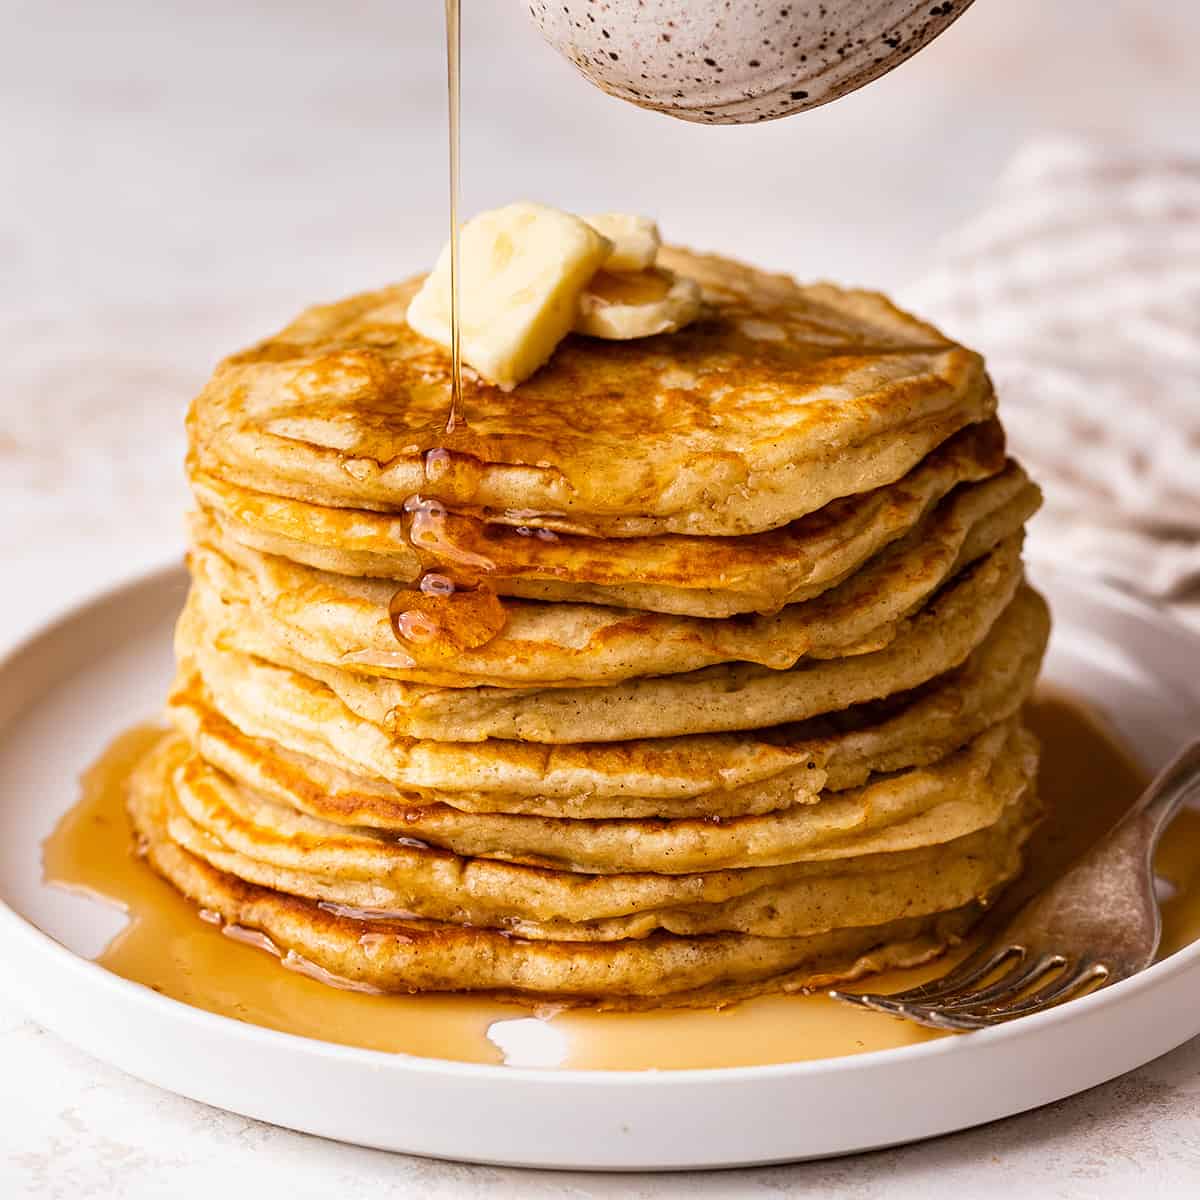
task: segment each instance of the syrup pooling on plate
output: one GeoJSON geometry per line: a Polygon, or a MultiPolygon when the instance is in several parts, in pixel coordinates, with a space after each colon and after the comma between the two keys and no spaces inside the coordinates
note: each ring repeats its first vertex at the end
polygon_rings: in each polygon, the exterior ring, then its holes
{"type": "MultiPolygon", "coordinates": [[[[84,776],[80,803],[63,817],[43,848],[45,880],[123,909],[130,921],[96,959],[106,969],[194,1007],[281,1031],[369,1049],[483,1063],[590,1069],[673,1069],[794,1062],[892,1048],[947,1036],[902,1021],[840,1005],[821,994],[764,997],[727,1008],[631,1013],[526,1008],[477,996],[368,994],[327,986],[292,961],[284,971],[278,957],[244,941],[241,927],[224,931],[138,859],[124,805],[124,781],[161,734],[149,725],[123,734],[84,776]]],[[[1076,701],[1047,689],[1031,707],[1029,723],[1045,744],[1038,782],[1056,816],[1034,837],[1028,887],[1040,886],[1108,827],[1138,795],[1147,777],[1106,727],[1076,701]]],[[[1163,905],[1164,929],[1161,956],[1172,954],[1200,936],[1200,812],[1183,811],[1165,835],[1155,864],[1175,891],[1163,905]]],[[[870,990],[899,990],[943,974],[953,961],[948,956],[918,968],[870,978],[870,990]]],[[[372,937],[390,914],[363,912],[362,937],[372,937]]]]}

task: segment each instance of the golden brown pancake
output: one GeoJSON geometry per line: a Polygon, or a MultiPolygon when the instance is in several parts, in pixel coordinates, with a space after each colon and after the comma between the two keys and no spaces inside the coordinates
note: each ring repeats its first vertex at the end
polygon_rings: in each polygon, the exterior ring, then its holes
{"type": "Polygon", "coordinates": [[[605,941],[558,941],[527,938],[507,931],[412,918],[362,920],[290,894],[246,882],[199,859],[168,837],[169,779],[187,747],[168,741],[150,755],[134,780],[129,809],[149,862],[192,900],[227,923],[262,932],[289,966],[329,973],[328,981],[386,991],[484,991],[532,1001],[550,999],[620,1008],[721,1004],[765,991],[791,991],[855,978],[869,971],[922,962],[962,936],[979,914],[979,904],[969,903],[947,912],[799,937],[765,937],[736,933],[684,936],[667,933],[605,941]]]}
{"type": "Polygon", "coordinates": [[[316,663],[278,647],[242,640],[235,626],[206,627],[189,608],[179,626],[179,653],[184,659],[205,640],[252,653],[323,682],[354,712],[397,736],[459,742],[497,738],[553,743],[619,740],[753,729],[807,718],[912,689],[959,665],[983,640],[1012,602],[1011,620],[1023,628],[1026,645],[1044,640],[1049,618],[1043,601],[1021,582],[1016,556],[992,555],[956,576],[932,601],[906,621],[886,649],[842,659],[804,660],[786,672],[747,664],[726,664],[680,675],[638,679],[606,687],[535,689],[470,688],[449,689],[368,676],[316,663]]]}
{"type": "Polygon", "coordinates": [[[186,696],[199,687],[202,702],[249,736],[274,741],[287,749],[350,772],[385,780],[398,787],[418,791],[524,797],[526,806],[568,805],[578,801],[647,803],[679,801],[754,784],[788,773],[797,796],[822,785],[807,751],[733,733],[607,743],[548,745],[503,740],[463,743],[397,739],[349,711],[329,688],[299,673],[210,647],[198,649],[194,660],[185,663],[176,690],[186,696]]]}
{"type": "Polygon", "coordinates": [[[1028,697],[1036,677],[1048,629],[1043,608],[1033,606],[1041,621],[1029,629],[1016,605],[962,667],[918,689],[836,715],[763,731],[767,741],[803,750],[803,766],[739,787],[709,791],[683,800],[618,795],[607,802],[588,795],[561,800],[490,793],[448,794],[395,787],[372,775],[352,773],[268,741],[249,737],[215,711],[197,688],[182,689],[172,697],[171,716],[203,757],[244,786],[292,809],[336,823],[392,830],[467,854],[484,853],[464,815],[511,813],[507,822],[492,822],[485,836],[495,854],[498,837],[508,836],[503,855],[514,858],[514,845],[523,846],[523,861],[583,861],[570,833],[584,817],[591,829],[614,825],[635,843],[641,827],[631,818],[728,818],[768,812],[797,803],[812,803],[817,786],[837,791],[859,786],[871,775],[935,763],[990,727],[1013,716],[1028,697]],[[550,818],[530,823],[528,816],[550,818]]]}
{"type": "Polygon", "coordinates": [[[987,826],[929,846],[897,843],[897,849],[787,864],[669,875],[639,871],[598,876],[557,868],[541,868],[409,846],[297,816],[261,804],[191,756],[169,781],[168,830],[177,844],[230,874],[295,895],[361,910],[366,917],[402,914],[516,931],[523,936],[552,940],[616,940],[665,930],[688,935],[739,931],[764,936],[798,936],[948,910],[992,891],[1016,872],[1020,847],[1040,809],[1020,762],[1010,761],[1000,773],[1011,790],[998,818],[987,826]]]}
{"type": "Polygon", "coordinates": [[[232,625],[244,648],[267,657],[278,647],[316,662],[385,677],[450,687],[605,684],[642,676],[674,675],[736,660],[786,670],[803,657],[834,658],[881,649],[895,637],[903,622],[959,569],[1002,546],[1017,569],[1022,526],[1041,500],[1037,489],[1017,469],[954,494],[912,530],[839,585],[806,602],[790,605],[774,615],[715,620],[586,605],[503,600],[504,627],[480,646],[451,653],[438,641],[426,647],[397,641],[388,612],[396,588],[383,580],[354,579],[309,568],[226,541],[198,521],[192,531],[198,542],[192,556],[193,585],[206,620],[232,625]],[[222,606],[239,606],[236,614],[225,619],[222,606]]]}
{"type": "Polygon", "coordinates": [[[991,416],[995,401],[980,358],[875,294],[796,282],[717,257],[667,250],[662,261],[703,284],[709,315],[679,333],[618,343],[568,336],[547,366],[510,393],[468,378],[463,397],[466,429],[446,436],[450,370],[445,350],[411,331],[404,315],[421,279],[307,311],[278,335],[224,361],[191,407],[188,430],[196,470],[253,490],[331,506],[398,511],[414,493],[528,526],[576,526],[607,537],[661,534],[736,535],[780,526],[836,499],[894,482],[958,429],[991,416]]]}
{"type": "MultiPolygon", "coordinates": [[[[870,776],[861,788],[822,792],[811,801],[763,814],[729,818],[570,820],[457,813],[441,823],[450,828],[440,844],[456,842],[452,849],[462,855],[591,874],[620,875],[636,871],[668,875],[861,857],[947,843],[998,823],[1005,809],[1025,794],[1036,758],[1036,746],[1009,721],[992,728],[940,762],[888,775],[870,776]]],[[[377,829],[333,825],[231,784],[196,756],[191,758],[175,783],[180,802],[190,818],[214,834],[211,797],[218,794],[226,825],[217,835],[227,842],[238,829],[261,830],[276,852],[283,852],[271,834],[286,830],[295,835],[300,849],[280,864],[329,876],[339,869],[351,870],[357,879],[381,880],[411,839],[377,829]],[[359,866],[351,867],[354,855],[343,853],[347,843],[359,848],[359,866]]],[[[240,848],[254,847],[253,835],[240,848]]]]}
{"type": "Polygon", "coordinates": [[[981,482],[1005,467],[1003,433],[995,420],[968,427],[941,445],[899,481],[836,501],[779,529],[736,537],[715,538],[670,534],[641,538],[612,539],[486,521],[447,512],[429,546],[413,540],[412,518],[347,508],[332,508],[249,490],[197,471],[191,479],[193,493],[218,531],[217,543],[230,541],[324,571],[412,583],[426,570],[456,566],[455,558],[485,565],[487,581],[499,594],[546,601],[591,603],[712,618],[752,611],[768,613],[817,595],[840,582],[887,545],[903,536],[958,484],[981,482]]]}

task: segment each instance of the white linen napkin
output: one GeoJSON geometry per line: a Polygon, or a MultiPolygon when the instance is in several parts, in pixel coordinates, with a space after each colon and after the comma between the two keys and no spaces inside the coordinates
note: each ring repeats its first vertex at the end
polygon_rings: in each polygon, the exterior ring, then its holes
{"type": "Polygon", "coordinates": [[[1045,489],[1048,506],[1031,528],[1031,551],[1162,599],[1189,599],[1200,590],[1200,159],[1047,138],[1024,147],[1000,178],[986,210],[943,243],[932,270],[903,294],[901,301],[986,355],[1013,451],[1045,489]]]}

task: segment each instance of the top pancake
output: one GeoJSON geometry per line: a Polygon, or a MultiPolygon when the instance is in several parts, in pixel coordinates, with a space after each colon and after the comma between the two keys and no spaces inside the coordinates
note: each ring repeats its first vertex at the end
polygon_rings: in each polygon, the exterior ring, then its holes
{"type": "Polygon", "coordinates": [[[777,527],[837,499],[893,482],[958,429],[992,415],[995,400],[980,358],[873,293],[805,285],[718,257],[664,250],[662,264],[703,284],[707,315],[682,332],[620,343],[569,336],[546,367],[508,394],[474,379],[464,380],[465,429],[446,434],[450,366],[444,349],[412,332],[404,316],[420,279],[309,310],[276,336],[224,361],[192,407],[189,422],[194,469],[238,486],[328,506],[396,511],[414,494],[516,524],[580,530],[617,538],[657,534],[737,535],[777,527]]]}

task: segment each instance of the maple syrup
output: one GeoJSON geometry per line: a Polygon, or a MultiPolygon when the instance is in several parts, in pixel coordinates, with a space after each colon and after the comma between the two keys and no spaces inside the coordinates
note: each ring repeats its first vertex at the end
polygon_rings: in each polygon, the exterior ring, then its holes
{"type": "MultiPolygon", "coordinates": [[[[151,726],[124,733],[84,776],[80,803],[64,816],[44,847],[44,879],[125,910],[130,920],[96,960],[112,972],[193,1006],[276,1030],[369,1049],[472,1062],[596,1069],[668,1069],[769,1064],[842,1056],[922,1042],[945,1035],[881,1015],[852,1009],[821,995],[764,997],[720,1010],[669,1010],[623,1013],[525,1008],[467,996],[388,996],[340,990],[307,975],[282,969],[279,960],[243,939],[242,932],[211,922],[139,859],[123,804],[124,784],[134,765],[160,734],[151,726]]],[[[1147,776],[1103,722],[1071,698],[1047,688],[1030,707],[1029,722],[1044,744],[1039,784],[1054,814],[1034,838],[1028,871],[1016,887],[1028,892],[1043,885],[1117,820],[1141,791],[1147,776]]],[[[1171,954],[1200,936],[1200,812],[1184,811],[1174,822],[1160,845],[1155,867],[1174,891],[1164,902],[1162,955],[1171,954]]],[[[898,990],[941,975],[952,960],[945,958],[922,967],[871,977],[872,990],[898,990]]]]}
{"type": "MultiPolygon", "coordinates": [[[[414,587],[397,589],[389,603],[389,620],[400,651],[385,656],[354,654],[348,663],[399,668],[441,665],[496,638],[508,622],[505,608],[485,579],[495,566],[490,559],[451,537],[445,503],[417,492],[404,502],[404,534],[422,562],[428,565],[414,587]]],[[[450,333],[451,379],[449,407],[443,435],[421,456],[424,478],[444,494],[448,489],[463,504],[472,501],[479,479],[480,461],[465,448],[473,442],[464,410],[462,382],[460,232],[458,216],[460,191],[461,33],[461,0],[445,0],[447,67],[450,252],[450,333]]]]}
{"type": "Polygon", "coordinates": [[[413,495],[405,504],[406,536],[414,551],[432,561],[432,566],[423,572],[415,589],[401,589],[394,593],[389,604],[389,615],[396,640],[408,649],[414,665],[444,662],[489,642],[504,629],[508,619],[503,604],[486,582],[486,576],[496,568],[492,560],[452,537],[447,510],[442,502],[413,495]]]}
{"type": "Polygon", "coordinates": [[[461,49],[461,0],[445,0],[445,14],[447,53],[450,249],[450,319],[452,375],[450,408],[445,431],[453,434],[462,417],[462,367],[460,329],[460,237],[458,217],[460,182],[460,119],[461,97],[460,63],[461,49]]]}

